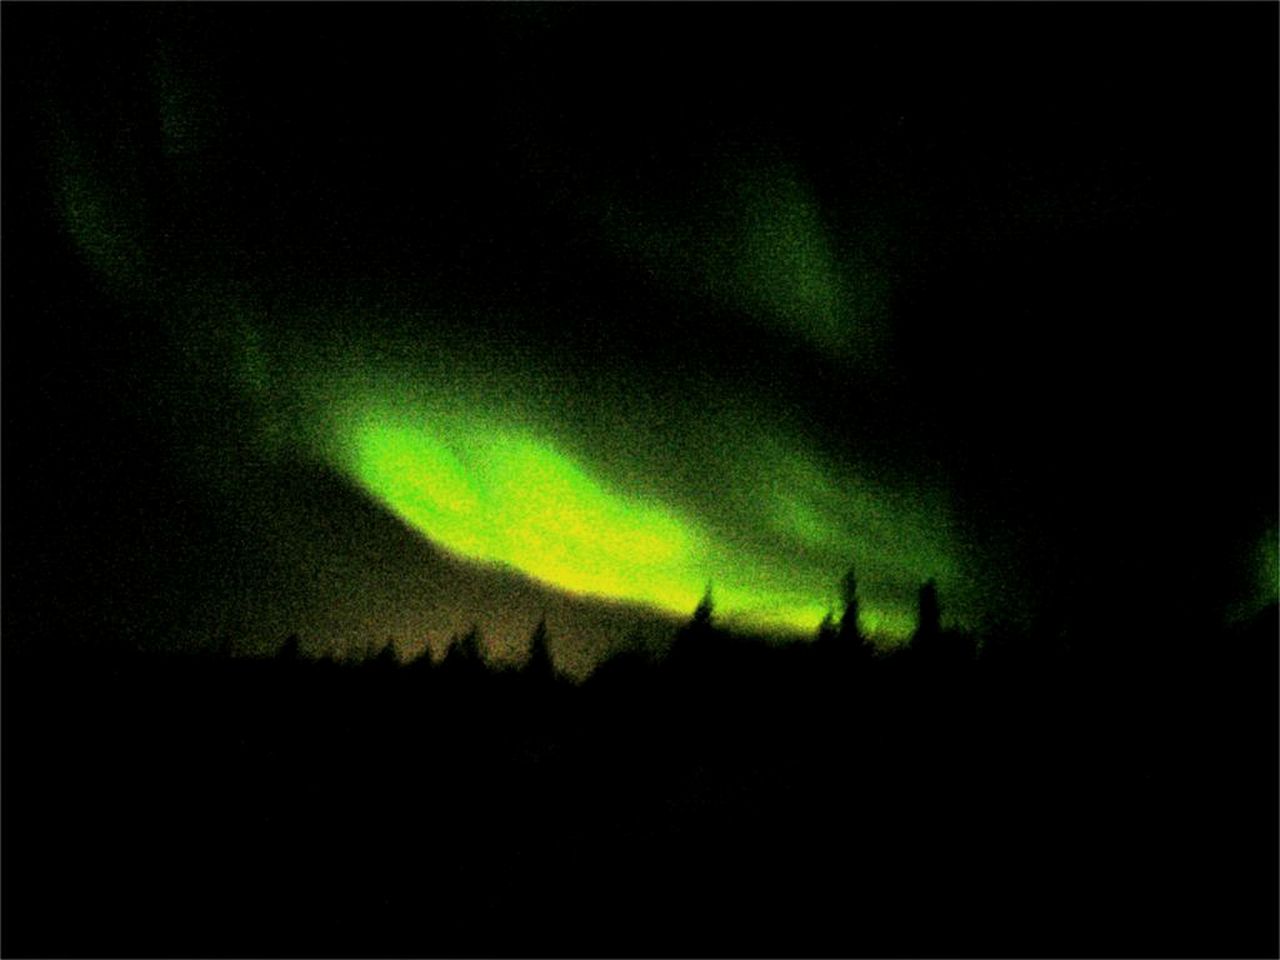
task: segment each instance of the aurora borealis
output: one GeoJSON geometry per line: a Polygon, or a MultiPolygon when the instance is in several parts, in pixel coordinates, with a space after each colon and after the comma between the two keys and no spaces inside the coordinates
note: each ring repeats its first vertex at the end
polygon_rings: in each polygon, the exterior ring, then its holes
{"type": "MultiPolygon", "coordinates": [[[[177,302],[210,318],[188,334],[230,367],[226,385],[255,410],[256,423],[246,439],[266,456],[315,458],[435,545],[463,559],[502,567],[556,589],[600,600],[633,603],[676,617],[687,615],[710,584],[722,619],[743,629],[809,636],[838,605],[836,586],[850,564],[860,571],[862,628],[886,644],[906,640],[914,625],[914,590],[927,579],[939,580],[962,621],[981,612],[972,570],[965,577],[944,487],[915,464],[906,489],[876,480],[881,462],[836,464],[816,450],[802,407],[785,395],[771,396],[713,367],[699,374],[673,366],[668,356],[649,357],[632,369],[608,348],[578,345],[558,360],[535,335],[512,335],[502,324],[531,328],[528,319],[450,319],[429,302],[436,291],[414,283],[391,311],[371,304],[367,292],[326,281],[280,298],[292,315],[267,318],[219,285],[185,285],[177,302]],[[520,346],[515,358],[499,353],[494,340],[520,346]],[[343,332],[328,342],[314,330],[343,332]]],[[[715,227],[695,213],[684,218],[688,245],[667,250],[665,265],[687,262],[704,281],[691,285],[666,275],[662,283],[691,304],[723,304],[763,330],[756,350],[790,339],[832,366],[873,380],[882,375],[866,345],[878,342],[885,280],[835,260],[816,205],[788,170],[763,163],[742,176],[744,209],[709,246],[696,237],[715,227]]],[[[111,180],[72,146],[62,153],[62,214],[74,237],[108,282],[125,285],[144,264],[141,218],[110,211],[111,180]]],[[[606,239],[619,225],[612,214],[598,224],[606,239]]],[[[752,335],[748,329],[725,339],[730,351],[752,335]]],[[[262,297],[249,287],[250,305],[262,297]]]]}
{"type": "MultiPolygon", "coordinates": [[[[840,606],[838,584],[849,567],[858,572],[861,629],[887,646],[910,638],[919,585],[936,581],[946,623],[961,628],[1060,619],[1107,624],[1126,591],[1163,589],[1176,550],[1233,558],[1197,582],[1217,610],[1258,604],[1256,542],[1275,526],[1259,482],[1239,497],[1229,477],[1258,476],[1251,451],[1204,424],[1253,417],[1257,376],[1227,377],[1210,400],[1181,391],[1174,372],[1192,351],[1213,375],[1256,361],[1257,312],[1243,281],[1177,291],[1162,280],[1189,248],[1168,243],[1161,198],[1178,178],[1161,114],[1138,108],[1148,86],[1116,60],[1083,92],[1010,52],[1069,121],[1034,113],[1020,129],[1008,119],[1003,78],[981,70],[948,92],[925,81],[891,81],[868,61],[845,72],[835,35],[796,77],[727,91],[715,70],[752,75],[750,55],[677,44],[670,71],[648,88],[631,54],[575,44],[599,14],[503,9],[446,15],[459,49],[423,63],[405,34],[372,67],[360,45],[300,51],[245,36],[227,21],[167,15],[146,38],[121,25],[122,51],[93,53],[109,81],[98,94],[68,79],[32,94],[48,211],[76,261],[134,325],[112,340],[131,417],[183,487],[172,504],[198,503],[211,537],[173,543],[170,565],[195,594],[179,605],[196,646],[229,629],[259,650],[298,630],[319,650],[343,651],[363,632],[439,653],[448,636],[480,621],[512,658],[552,597],[670,623],[687,617],[709,584],[720,621],[738,630],[802,640],[840,606]],[[1157,317],[1193,307],[1223,318],[1208,348],[1157,317]],[[434,95],[464,61],[474,84],[462,101],[434,95]],[[1116,134],[1113,88],[1140,119],[1132,134],[1116,134]],[[1175,506],[1196,497],[1233,505],[1223,519],[1175,506]],[[373,583],[351,544],[387,560],[373,583]],[[396,539],[368,519],[370,506],[400,526],[396,539]],[[576,70],[606,78],[593,93],[576,70]]],[[[566,646],[590,630],[568,616],[551,630],[566,646]]],[[[1247,262],[1220,249],[1215,276],[1243,275],[1247,262]]]]}
{"type": "Polygon", "coordinates": [[[442,422],[444,440],[431,436],[431,426],[417,427],[373,421],[352,428],[352,473],[361,486],[418,530],[469,559],[506,563],[561,587],[607,598],[639,600],[677,611],[690,605],[690,594],[681,584],[702,550],[688,528],[659,507],[629,503],[608,492],[554,450],[527,438],[495,431],[468,432],[442,422]]]}
{"type": "MultiPolygon", "coordinates": [[[[810,633],[835,603],[826,580],[842,557],[837,505],[848,501],[822,486],[826,478],[799,465],[756,467],[760,477],[751,477],[750,464],[730,463],[729,469],[750,479],[740,495],[758,510],[743,517],[755,529],[726,529],[718,536],[702,515],[691,521],[657,502],[646,502],[612,491],[548,443],[491,422],[470,423],[456,413],[406,410],[401,407],[387,413],[367,412],[340,428],[338,444],[347,450],[341,467],[366,492],[434,542],[469,559],[503,564],[559,588],[604,599],[640,602],[678,616],[694,607],[708,582],[728,621],[751,627],[778,627],[790,633],[810,633]]],[[[866,618],[867,628],[899,640],[905,633],[910,613],[874,603],[866,618]]],[[[876,505],[866,498],[861,528],[873,530],[876,505]]]]}
{"type": "MultiPolygon", "coordinates": [[[[904,639],[912,628],[914,586],[930,577],[946,583],[958,608],[964,598],[945,497],[921,488],[908,497],[840,470],[780,422],[781,414],[759,400],[734,404],[723,386],[719,404],[696,413],[672,398],[645,404],[635,378],[610,372],[592,387],[570,392],[546,386],[574,375],[543,358],[522,369],[493,357],[447,356],[449,337],[394,345],[384,340],[374,352],[291,349],[271,364],[263,361],[261,341],[246,355],[244,378],[250,393],[296,397],[258,425],[260,443],[281,453],[311,457],[342,477],[430,542],[464,559],[501,567],[571,594],[636,604],[677,617],[690,612],[710,583],[722,618],[745,629],[808,636],[837,604],[838,571],[856,563],[864,580],[863,628],[888,643],[904,639]],[[606,413],[611,397],[628,397],[625,417],[606,413]],[[263,366],[275,368],[283,386],[269,382],[263,366]],[[288,423],[298,432],[282,442],[288,423]]],[[[688,395],[684,385],[666,395],[688,395]]]]}

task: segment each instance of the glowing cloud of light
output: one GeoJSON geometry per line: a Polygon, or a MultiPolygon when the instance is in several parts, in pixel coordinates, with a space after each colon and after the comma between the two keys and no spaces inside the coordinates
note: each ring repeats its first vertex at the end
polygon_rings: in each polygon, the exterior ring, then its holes
{"type": "Polygon", "coordinates": [[[675,611],[692,608],[701,590],[696,571],[707,549],[694,529],[661,506],[629,499],[607,489],[548,443],[507,430],[478,428],[457,420],[416,424],[404,416],[385,419],[367,417],[351,426],[349,467],[356,483],[410,526],[452,552],[469,559],[509,566],[548,584],[579,594],[640,602],[675,611]]]}
{"type": "MultiPolygon", "coordinates": [[[[571,594],[632,603],[687,617],[711,583],[718,616],[729,625],[793,634],[810,633],[838,603],[837,583],[850,564],[859,572],[862,629],[888,641],[904,639],[914,627],[914,596],[919,583],[934,578],[949,601],[962,593],[944,491],[928,484],[872,479],[824,461],[765,396],[737,396],[725,384],[699,380],[674,386],[660,369],[639,373],[601,356],[596,376],[572,380],[564,362],[518,341],[519,321],[495,335],[493,325],[429,314],[397,317],[389,330],[346,289],[299,290],[267,320],[249,287],[233,295],[219,286],[152,283],[145,218],[116,217],[104,184],[85,155],[68,142],[61,171],[63,216],[89,261],[124,293],[145,297],[172,316],[208,318],[182,327],[185,354],[202,363],[219,361],[255,412],[259,453],[268,456],[312,455],[423,537],[457,557],[514,571],[571,594]]],[[[713,265],[713,286],[726,277],[744,304],[832,349],[858,329],[832,247],[806,194],[786,181],[777,190],[754,193],[745,231],[713,265]]],[[[570,365],[580,372],[593,357],[577,356],[570,365]]]]}
{"type": "MultiPolygon", "coordinates": [[[[643,605],[678,616],[688,616],[710,582],[718,614],[729,624],[790,634],[811,633],[834,604],[834,585],[849,559],[850,535],[839,511],[859,508],[816,465],[799,457],[767,463],[771,450],[753,447],[754,465],[743,459],[722,474],[732,477],[700,503],[673,488],[669,497],[635,494],[593,465],[567,453],[553,433],[522,423],[499,403],[420,402],[374,389],[347,395],[322,422],[328,424],[327,459],[355,485],[423,537],[460,558],[511,569],[547,585],[578,595],[643,605]],[[710,499],[749,504],[716,512],[710,499]]],[[[905,563],[933,575],[953,573],[953,563],[936,541],[900,522],[895,543],[881,536],[886,523],[897,523],[903,510],[864,502],[866,532],[877,530],[888,556],[865,566],[870,589],[861,613],[863,628],[886,640],[902,639],[914,628],[914,610],[875,588],[891,565],[905,563]]],[[[919,581],[913,569],[903,580],[911,585],[919,581]]]]}

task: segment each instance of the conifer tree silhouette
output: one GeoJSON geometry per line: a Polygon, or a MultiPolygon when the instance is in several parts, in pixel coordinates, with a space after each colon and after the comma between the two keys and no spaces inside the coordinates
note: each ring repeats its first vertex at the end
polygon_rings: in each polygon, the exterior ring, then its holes
{"type": "Polygon", "coordinates": [[[429,643],[424,643],[420,652],[410,661],[406,665],[413,673],[420,674],[424,674],[430,672],[433,667],[432,652],[429,643]]]}
{"type": "Polygon", "coordinates": [[[690,626],[696,630],[708,631],[711,627],[714,611],[714,604],[712,586],[709,582],[703,596],[693,614],[690,626]]]}
{"type": "Polygon", "coordinates": [[[525,669],[526,674],[537,681],[549,681],[554,678],[555,668],[549,652],[548,633],[544,614],[536,626],[531,637],[528,657],[526,662],[525,669]]]}
{"type": "Polygon", "coordinates": [[[444,661],[444,665],[455,671],[461,669],[468,671],[482,665],[481,640],[478,625],[474,625],[461,637],[455,634],[451,639],[450,645],[444,661]]]}
{"type": "Polygon", "coordinates": [[[857,591],[857,581],[854,569],[852,567],[846,572],[841,584],[842,616],[839,624],[838,637],[843,646],[850,647],[861,645],[862,640],[858,624],[859,609],[857,591]]]}
{"type": "Polygon", "coordinates": [[[683,659],[687,657],[687,664],[706,664],[716,632],[713,622],[714,614],[714,603],[711,583],[706,589],[691,618],[678,632],[673,652],[679,658],[683,659]]]}
{"type": "Polygon", "coordinates": [[[916,634],[917,639],[926,643],[934,641],[940,636],[940,608],[936,584],[934,580],[929,580],[921,587],[918,597],[918,618],[916,634]]]}
{"type": "Polygon", "coordinates": [[[300,655],[300,637],[295,633],[288,636],[279,649],[277,653],[277,659],[283,662],[294,662],[298,660],[300,655]]]}
{"type": "Polygon", "coordinates": [[[478,625],[473,625],[463,637],[460,642],[460,652],[468,661],[478,663],[483,659],[482,652],[482,643],[478,625]]]}
{"type": "Polygon", "coordinates": [[[399,659],[396,651],[394,639],[388,638],[386,643],[373,660],[374,666],[380,669],[390,669],[399,665],[399,659]]]}
{"type": "Polygon", "coordinates": [[[818,643],[823,647],[827,647],[837,640],[839,631],[832,611],[828,610],[824,618],[819,625],[816,638],[818,643]]]}
{"type": "Polygon", "coordinates": [[[917,626],[912,638],[911,650],[929,661],[938,661],[943,659],[947,653],[940,624],[940,606],[935,582],[929,579],[920,589],[918,595],[917,626]]]}

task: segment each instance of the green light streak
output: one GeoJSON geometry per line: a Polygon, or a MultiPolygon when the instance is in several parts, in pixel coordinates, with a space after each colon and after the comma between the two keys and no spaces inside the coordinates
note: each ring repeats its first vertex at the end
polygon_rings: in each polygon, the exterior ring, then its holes
{"type": "MultiPolygon", "coordinates": [[[[545,584],[578,595],[645,605],[678,616],[688,615],[712,581],[718,618],[734,627],[791,634],[810,634],[835,603],[834,588],[856,536],[840,518],[840,510],[858,502],[804,455],[772,459],[769,445],[753,445],[751,464],[740,450],[738,470],[723,471],[730,479],[707,498],[636,496],[602,472],[567,454],[550,433],[515,420],[498,405],[411,401],[367,386],[336,405],[327,419],[338,442],[322,444],[344,475],[413,530],[459,558],[512,569],[545,584]],[[751,505],[774,505],[772,516],[761,518],[751,505]]],[[[863,628],[889,643],[904,638],[913,628],[914,612],[907,590],[864,600],[863,628]]],[[[926,538],[913,547],[933,576],[951,573],[946,553],[926,538]]],[[[864,565],[868,584],[884,583],[884,558],[864,565]]],[[[878,526],[882,520],[871,510],[863,521],[878,526]]],[[[909,587],[919,580],[911,575],[900,579],[909,587]]]]}
{"type": "Polygon", "coordinates": [[[799,334],[831,354],[846,353],[851,324],[843,308],[840,276],[831,245],[821,222],[817,206],[794,179],[786,176],[754,176],[748,180],[741,201],[746,214],[731,249],[732,267],[726,272],[731,294],[754,314],[771,318],[790,332],[799,334]]]}
{"type": "Polygon", "coordinates": [[[118,176],[112,179],[107,190],[107,179],[90,153],[81,146],[67,130],[58,128],[55,134],[58,142],[55,158],[58,197],[63,224],[86,260],[104,280],[119,291],[138,297],[147,293],[146,279],[151,263],[144,241],[143,220],[136,190],[126,177],[118,176]]]}
{"type": "Polygon", "coordinates": [[[667,509],[611,492],[551,446],[511,431],[477,428],[456,420],[416,425],[401,418],[366,418],[353,427],[351,472],[359,485],[416,530],[461,557],[509,566],[548,584],[579,594],[644,603],[672,611],[692,607],[702,589],[695,572],[702,550],[697,533],[667,509]]]}
{"type": "MultiPolygon", "coordinates": [[[[211,318],[182,332],[192,362],[230,372],[237,390],[252,403],[258,453],[277,458],[301,451],[336,470],[416,532],[458,557],[514,570],[569,593],[644,605],[685,618],[713,582],[718,620],[735,627],[808,635],[838,603],[836,586],[850,563],[859,571],[862,629],[888,643],[903,639],[914,629],[915,592],[925,579],[936,579],[951,611],[964,605],[944,494],[926,484],[885,484],[826,462],[806,446],[804,428],[762,397],[728,384],[651,371],[633,374],[604,355],[592,376],[580,377],[582,357],[565,363],[517,341],[520,318],[503,318],[500,337],[493,322],[426,309],[391,326],[412,332],[397,340],[348,287],[293,291],[268,322],[252,292],[206,284],[198,291],[152,283],[144,216],[69,136],[65,138],[59,167],[63,220],[90,263],[115,287],[177,315],[211,318]],[[292,322],[319,311],[323,324],[298,323],[309,335],[281,334],[292,322]]],[[[866,340],[869,327],[850,295],[849,260],[826,233],[812,198],[791,179],[761,176],[737,194],[745,208],[714,229],[700,275],[706,284],[758,315],[834,353],[866,340]]]]}
{"type": "Polygon", "coordinates": [[[1260,538],[1254,552],[1257,606],[1261,607],[1274,603],[1280,598],[1280,529],[1271,525],[1260,538]]]}
{"type": "Polygon", "coordinates": [[[865,375],[876,375],[882,358],[890,293],[882,230],[866,216],[852,229],[836,230],[803,176],[789,166],[770,160],[732,162],[699,187],[684,209],[669,210],[619,191],[598,203],[601,222],[612,243],[629,259],[638,258],[669,286],[706,297],[736,310],[746,320],[763,325],[805,342],[828,359],[860,367],[865,375]]]}

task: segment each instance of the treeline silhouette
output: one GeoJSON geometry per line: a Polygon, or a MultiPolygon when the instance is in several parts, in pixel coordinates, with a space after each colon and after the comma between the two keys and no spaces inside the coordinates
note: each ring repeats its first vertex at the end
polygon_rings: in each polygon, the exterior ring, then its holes
{"type": "Polygon", "coordinates": [[[359,664],[305,657],[295,636],[272,658],[104,654],[55,663],[6,662],[4,953],[11,956],[416,956],[420,955],[1261,956],[1276,955],[1276,608],[1152,659],[1150,642],[1107,655],[1007,629],[979,637],[944,629],[935,585],[921,588],[919,625],[910,645],[885,654],[859,632],[857,582],[845,579],[842,608],[809,643],[772,645],[721,629],[710,592],[664,653],[626,645],[579,685],[556,672],[546,619],[533,627],[526,663],[504,670],[486,666],[477,629],[454,638],[444,659],[401,662],[391,644],[359,664]]]}

